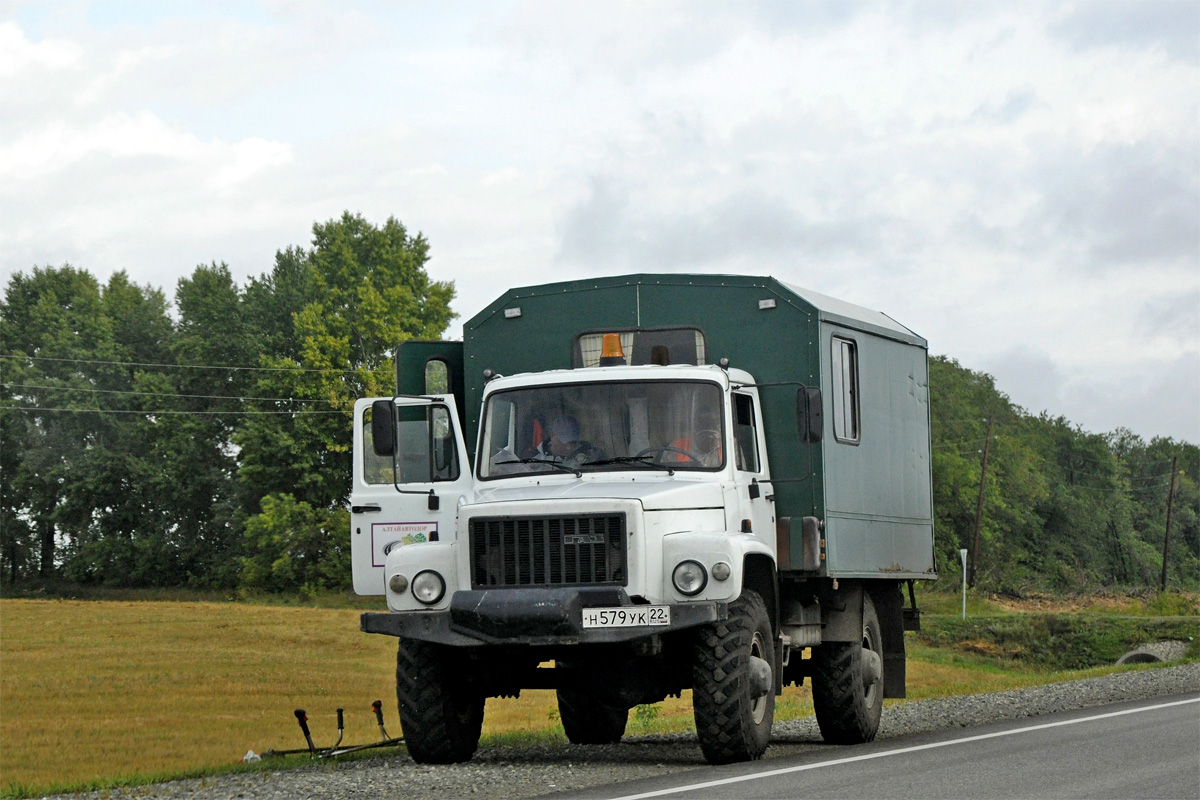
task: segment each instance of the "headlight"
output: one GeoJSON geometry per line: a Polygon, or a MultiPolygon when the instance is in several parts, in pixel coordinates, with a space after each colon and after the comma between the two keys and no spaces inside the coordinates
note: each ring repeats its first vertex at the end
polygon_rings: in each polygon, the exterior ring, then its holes
{"type": "Polygon", "coordinates": [[[677,565],[673,572],[672,579],[675,587],[682,595],[691,596],[701,593],[707,584],[707,572],[699,562],[692,560],[685,560],[677,565]]]}
{"type": "Polygon", "coordinates": [[[712,575],[715,580],[720,581],[726,581],[731,575],[731,568],[729,564],[725,562],[718,562],[712,566],[712,575]]]}
{"type": "Polygon", "coordinates": [[[426,570],[417,574],[412,581],[412,593],[415,599],[426,605],[433,605],[440,601],[445,593],[445,582],[441,575],[431,570],[426,570]]]}
{"type": "Polygon", "coordinates": [[[408,587],[408,581],[406,577],[398,573],[390,577],[388,585],[392,592],[399,594],[404,593],[408,587]]]}

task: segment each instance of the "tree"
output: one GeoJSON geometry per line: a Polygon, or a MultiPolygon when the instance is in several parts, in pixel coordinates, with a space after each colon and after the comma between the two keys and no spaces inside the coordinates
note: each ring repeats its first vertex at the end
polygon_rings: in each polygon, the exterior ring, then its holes
{"type": "MultiPolygon", "coordinates": [[[[98,363],[111,359],[115,352],[110,322],[102,312],[99,286],[92,276],[67,264],[60,268],[35,267],[31,275],[15,273],[8,284],[0,317],[3,344],[6,395],[19,410],[6,410],[5,447],[16,447],[19,461],[12,473],[5,472],[4,518],[25,520],[25,525],[6,526],[5,536],[36,535],[37,545],[18,546],[14,539],[1,549],[15,556],[21,551],[38,554],[36,573],[46,578],[55,572],[59,558],[58,547],[60,536],[69,544],[86,534],[89,521],[64,499],[64,493],[86,469],[88,451],[98,446],[110,422],[100,413],[88,413],[97,389],[113,389],[121,378],[110,364],[98,363]]],[[[7,565],[10,576],[18,574],[16,561],[7,565]]]]}
{"type": "Polygon", "coordinates": [[[349,519],[346,509],[327,509],[315,508],[285,493],[263,497],[262,512],[248,519],[245,526],[246,556],[241,558],[241,586],[270,591],[344,589],[350,574],[349,519]]]}
{"type": "MultiPolygon", "coordinates": [[[[258,405],[260,411],[288,412],[247,417],[235,438],[243,454],[239,475],[252,513],[260,498],[275,496],[276,508],[286,495],[308,508],[329,510],[344,504],[351,479],[350,449],[351,415],[357,397],[392,393],[394,348],[407,338],[439,338],[454,315],[449,306],[454,296],[453,284],[431,281],[425,271],[430,246],[421,234],[414,237],[393,217],[377,228],[358,215],[345,214],[339,219],[313,225],[313,247],[306,252],[293,248],[277,252],[274,272],[252,283],[246,293],[247,305],[255,310],[264,341],[275,349],[259,357],[264,370],[256,383],[256,395],[288,399],[258,405]]],[[[254,585],[263,573],[260,564],[244,576],[243,584],[254,585]]],[[[267,524],[256,516],[247,521],[247,535],[267,524]]],[[[348,585],[350,576],[346,569],[341,581],[348,585]]]]}
{"type": "Polygon", "coordinates": [[[275,371],[261,373],[257,386],[258,395],[287,398],[289,402],[264,405],[260,408],[293,413],[249,418],[236,437],[244,455],[239,474],[253,501],[270,493],[288,492],[318,508],[342,504],[350,487],[350,415],[356,397],[390,393],[393,382],[392,354],[399,343],[412,337],[437,338],[455,315],[448,307],[454,295],[453,284],[431,281],[425,271],[429,247],[422,235],[410,237],[402,224],[390,217],[382,227],[373,226],[360,216],[347,213],[340,219],[314,225],[313,249],[303,253],[293,248],[277,253],[275,272],[253,283],[248,295],[267,320],[277,325],[291,308],[291,337],[276,333],[272,340],[281,351],[263,354],[261,364],[275,371]]]}

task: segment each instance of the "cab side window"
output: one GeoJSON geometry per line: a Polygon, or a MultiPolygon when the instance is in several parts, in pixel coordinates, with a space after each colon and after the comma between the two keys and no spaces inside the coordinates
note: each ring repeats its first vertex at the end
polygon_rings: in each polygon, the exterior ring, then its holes
{"type": "Polygon", "coordinates": [[[367,484],[420,483],[457,480],[460,472],[455,434],[449,408],[443,405],[399,407],[396,411],[396,456],[378,456],[373,446],[372,406],[363,410],[361,422],[364,443],[362,455],[364,480],[367,484]]]}
{"type": "Polygon", "coordinates": [[[860,407],[857,346],[855,341],[833,336],[831,357],[832,371],[832,398],[835,438],[838,442],[856,444],[860,441],[860,407]]]}
{"type": "Polygon", "coordinates": [[[455,438],[448,408],[442,405],[401,407],[397,410],[399,419],[397,460],[401,473],[401,483],[423,483],[444,480],[457,480],[459,472],[455,446],[455,438]]]}
{"type": "Polygon", "coordinates": [[[736,465],[739,470],[755,472],[759,472],[759,455],[757,449],[757,424],[754,411],[753,399],[748,395],[734,394],[734,428],[736,451],[736,465]]]}
{"type": "Polygon", "coordinates": [[[424,381],[424,394],[450,394],[449,367],[446,361],[442,359],[431,359],[426,362],[424,381]]]}
{"type": "Polygon", "coordinates": [[[433,480],[457,480],[459,473],[455,438],[451,422],[449,409],[445,406],[435,406],[432,408],[431,433],[433,480]]]}

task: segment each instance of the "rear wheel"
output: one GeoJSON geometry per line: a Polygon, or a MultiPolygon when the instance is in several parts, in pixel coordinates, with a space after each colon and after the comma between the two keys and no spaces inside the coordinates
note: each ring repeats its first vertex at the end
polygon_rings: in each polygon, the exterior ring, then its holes
{"type": "Polygon", "coordinates": [[[881,716],[883,696],[883,656],[880,624],[870,594],[863,592],[863,628],[861,642],[831,642],[823,644],[814,650],[812,690],[814,708],[819,728],[825,741],[835,744],[858,744],[873,740],[877,733],[881,716]]]}
{"type": "Polygon", "coordinates": [[[557,698],[559,711],[564,730],[570,742],[574,744],[609,744],[619,742],[625,732],[628,715],[628,709],[606,705],[587,693],[570,689],[557,689],[557,698]]]}
{"type": "Polygon", "coordinates": [[[693,682],[693,705],[698,737],[705,757],[710,763],[717,764],[753,760],[762,756],[769,743],[774,712],[775,654],[773,633],[764,602],[758,594],[748,590],[729,607],[729,617],[726,621],[710,624],[699,629],[694,651],[693,682]]]}
{"type": "Polygon", "coordinates": [[[445,764],[468,761],[477,748],[481,732],[485,698],[467,688],[462,669],[444,646],[418,640],[400,639],[397,661],[397,695],[401,722],[408,752],[417,763],[445,764]]]}

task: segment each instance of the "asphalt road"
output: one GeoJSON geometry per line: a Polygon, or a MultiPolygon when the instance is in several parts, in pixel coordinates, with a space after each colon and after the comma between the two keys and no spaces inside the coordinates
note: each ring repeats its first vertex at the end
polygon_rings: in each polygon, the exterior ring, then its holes
{"type": "Polygon", "coordinates": [[[687,772],[553,796],[578,800],[639,800],[653,798],[805,798],[915,798],[923,800],[946,798],[1200,798],[1200,695],[1190,694],[1114,705],[877,742],[852,748],[838,747],[803,756],[687,772]]]}

